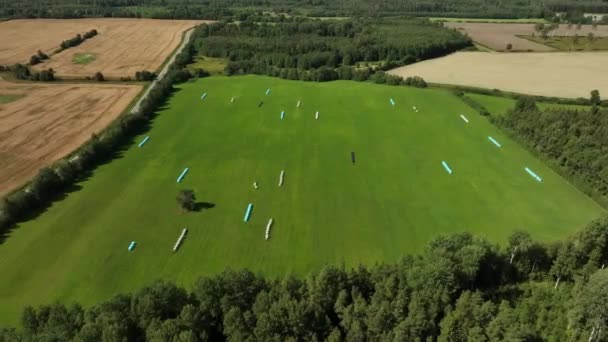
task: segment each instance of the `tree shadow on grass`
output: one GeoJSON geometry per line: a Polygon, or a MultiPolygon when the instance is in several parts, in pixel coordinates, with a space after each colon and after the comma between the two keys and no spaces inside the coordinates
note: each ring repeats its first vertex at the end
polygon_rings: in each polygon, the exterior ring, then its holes
{"type": "MultiPolygon", "coordinates": [[[[149,131],[153,125],[158,113],[168,108],[168,104],[170,100],[175,94],[175,90],[168,95],[160,106],[152,113],[147,113],[145,121],[137,125],[130,126],[123,137],[112,144],[105,153],[99,152],[92,158],[90,158],[84,167],[74,179],[71,183],[63,185],[55,194],[35,203],[32,203],[31,207],[19,214],[15,221],[4,227],[0,227],[0,246],[6,241],[14,230],[20,227],[21,223],[27,222],[36,218],[51,208],[55,202],[59,202],[67,198],[69,194],[79,191],[83,188],[81,184],[90,179],[98,168],[111,162],[122,158],[125,152],[137,144],[135,139],[140,135],[149,131]]],[[[205,209],[214,207],[216,205],[209,203],[201,202],[199,211],[205,209]]],[[[83,152],[80,150],[75,151],[75,156],[83,152]]],[[[123,114],[126,116],[134,114],[129,113],[123,114]]],[[[116,120],[120,120],[119,116],[116,120]]]]}
{"type": "Polygon", "coordinates": [[[79,183],[74,183],[67,186],[60,191],[57,192],[54,196],[50,197],[47,201],[43,201],[40,205],[33,207],[29,210],[22,216],[21,216],[17,222],[11,224],[5,229],[0,231],[0,245],[4,243],[11,235],[12,231],[20,227],[21,223],[29,221],[34,219],[52,207],[55,203],[63,200],[67,198],[69,194],[79,191],[83,188],[79,183]]]}
{"type": "Polygon", "coordinates": [[[204,210],[211,209],[215,207],[215,205],[214,203],[204,202],[196,202],[194,205],[193,211],[196,212],[200,212],[204,210]]]}

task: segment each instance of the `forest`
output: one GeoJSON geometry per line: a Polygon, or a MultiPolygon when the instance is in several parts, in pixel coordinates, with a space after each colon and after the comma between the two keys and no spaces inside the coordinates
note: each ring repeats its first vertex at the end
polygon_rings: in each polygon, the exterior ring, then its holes
{"type": "Polygon", "coordinates": [[[385,0],[381,1],[371,0],[202,0],[198,1],[186,0],[0,0],[0,18],[71,18],[94,17],[140,17],[174,19],[217,19],[234,18],[245,13],[268,11],[293,15],[302,15],[326,17],[331,16],[389,16],[400,15],[495,18],[553,17],[555,12],[581,13],[585,12],[604,13],[608,12],[608,2],[599,0],[583,0],[577,1],[555,0],[536,0],[522,1],[514,0],[496,1],[474,0],[428,0],[424,1],[408,0],[385,0]]]}
{"type": "Polygon", "coordinates": [[[549,109],[541,111],[531,98],[523,98],[518,101],[516,106],[504,116],[493,117],[492,119],[497,125],[513,135],[530,149],[555,166],[563,174],[603,205],[608,205],[608,112],[604,107],[599,107],[600,101],[599,92],[593,90],[590,100],[592,107],[588,110],[576,110],[564,108],[549,109]]]}
{"type": "Polygon", "coordinates": [[[370,65],[384,70],[426,59],[442,56],[471,45],[471,40],[460,33],[424,19],[403,18],[361,19],[326,21],[319,21],[300,18],[288,22],[260,23],[246,20],[237,24],[220,22],[199,27],[192,42],[199,55],[230,60],[225,70],[228,75],[249,73],[262,74],[290,79],[325,81],[340,79],[368,80],[373,70],[366,69],[370,65]]]}
{"type": "Polygon", "coordinates": [[[90,307],[58,304],[24,308],[20,329],[0,328],[0,341],[305,341],[606,341],[608,325],[608,270],[604,269],[608,259],[608,219],[603,219],[592,223],[567,240],[545,244],[534,241],[526,232],[515,232],[502,248],[465,233],[438,237],[427,245],[421,255],[407,256],[394,263],[363,267],[328,266],[307,276],[289,275],[281,279],[272,279],[244,270],[226,270],[219,274],[201,278],[186,289],[165,281],[159,281],[132,294],[122,294],[90,307]]]}

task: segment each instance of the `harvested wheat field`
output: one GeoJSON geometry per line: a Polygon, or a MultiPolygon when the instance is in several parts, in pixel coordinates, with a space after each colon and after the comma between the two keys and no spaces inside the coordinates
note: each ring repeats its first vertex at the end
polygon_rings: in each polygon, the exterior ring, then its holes
{"type": "Polygon", "coordinates": [[[90,20],[68,20],[40,19],[38,20],[13,20],[0,22],[0,65],[6,65],[18,63],[25,63],[29,62],[30,57],[39,50],[49,54],[59,47],[62,41],[91,30],[97,25],[90,20]]]}
{"type": "Polygon", "coordinates": [[[47,62],[37,65],[36,68],[53,68],[59,76],[72,77],[92,76],[98,71],[110,78],[117,78],[127,76],[134,76],[135,72],[143,70],[156,71],[181,42],[183,32],[203,22],[196,20],[115,19],[74,19],[60,20],[54,19],[14,20],[0,23],[0,64],[25,63],[40,49],[50,55],[59,46],[62,41],[72,38],[78,33],[82,34],[93,29],[97,30],[99,34],[77,46],[65,50],[52,56],[47,62]],[[79,63],[73,59],[79,55],[87,55],[96,56],[90,63],[79,63]]]}
{"type": "MultiPolygon", "coordinates": [[[[447,22],[443,24],[447,27],[456,29],[469,35],[475,42],[494,50],[501,51],[505,50],[508,43],[512,44],[512,51],[558,51],[547,45],[536,43],[518,36],[535,34],[534,24],[491,23],[469,23],[447,22]]],[[[562,24],[555,30],[550,32],[549,35],[558,36],[573,36],[576,34],[584,38],[590,31],[597,37],[604,37],[608,36],[608,26],[599,26],[594,30],[591,25],[583,25],[580,30],[576,30],[576,26],[569,27],[562,24]]]]}
{"type": "Polygon", "coordinates": [[[608,94],[608,78],[604,77],[608,72],[608,52],[599,52],[591,53],[579,52],[567,53],[563,52],[549,53],[514,53],[504,54],[480,52],[458,52],[445,57],[430,60],[391,70],[389,73],[403,77],[414,76],[420,76],[428,82],[488,88],[528,94],[571,98],[582,97],[588,97],[591,90],[597,89],[603,94],[608,94]]]}
{"type": "Polygon", "coordinates": [[[103,129],[123,111],[142,89],[138,85],[99,85],[77,84],[47,85],[35,84],[15,84],[0,80],[0,95],[15,95],[16,100],[0,105],[0,196],[22,185],[34,176],[40,169],[69,154],[90,138],[92,134],[103,129]]]}

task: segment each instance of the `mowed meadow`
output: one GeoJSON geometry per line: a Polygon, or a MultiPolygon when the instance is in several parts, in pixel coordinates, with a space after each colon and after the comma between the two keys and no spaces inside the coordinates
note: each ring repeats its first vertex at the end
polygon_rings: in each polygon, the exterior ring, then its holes
{"type": "Polygon", "coordinates": [[[447,90],[409,88],[340,81],[318,84],[255,76],[213,77],[183,84],[156,117],[151,129],[115,160],[98,168],[80,187],[32,221],[20,224],[0,246],[0,323],[15,324],[24,305],[56,302],[91,304],[120,292],[132,291],[160,277],[189,287],[199,276],[217,273],[227,268],[247,268],[279,279],[289,273],[304,274],[328,263],[352,266],[396,261],[406,253],[418,252],[436,235],[467,231],[502,244],[514,230],[528,230],[535,239],[550,241],[567,236],[606,211],[519,146],[447,90]],[[175,200],[180,189],[194,189],[201,211],[184,214],[175,200]],[[171,251],[184,226],[190,230],[177,254],[171,251]],[[265,225],[271,217],[275,220],[268,241],[264,240],[265,225]],[[540,184],[523,170],[528,166],[544,179],[540,184]],[[254,204],[250,222],[242,222],[248,203],[254,204]],[[181,184],[175,181],[185,167],[191,169],[181,184]],[[455,172],[450,176],[440,165],[445,160],[455,172]],[[283,187],[277,186],[280,170],[286,170],[283,187]],[[500,149],[488,141],[488,135],[503,143],[500,149]],[[136,144],[147,135],[151,138],[142,148],[136,144]],[[133,252],[126,251],[131,241],[138,242],[133,252]],[[464,113],[471,123],[465,123],[459,116],[464,113]],[[356,162],[351,163],[351,152],[355,152],[356,162]]]}

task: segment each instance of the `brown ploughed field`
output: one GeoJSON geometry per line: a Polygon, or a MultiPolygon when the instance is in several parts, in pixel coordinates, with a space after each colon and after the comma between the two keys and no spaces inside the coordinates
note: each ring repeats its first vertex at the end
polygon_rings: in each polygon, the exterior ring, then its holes
{"type": "Polygon", "coordinates": [[[135,72],[144,70],[156,71],[181,42],[183,32],[205,21],[196,20],[117,19],[108,18],[99,19],[53,19],[13,20],[0,23],[0,65],[28,62],[31,55],[40,50],[50,55],[65,40],[72,38],[78,33],[82,34],[93,29],[97,30],[99,34],[77,46],[70,48],[51,56],[50,60],[34,67],[38,69],[53,68],[58,76],[80,78],[93,75],[97,72],[102,72],[106,78],[134,77],[135,72]],[[95,59],[86,64],[76,64],[73,59],[76,54],[94,55],[95,59]]]}
{"type": "Polygon", "coordinates": [[[12,102],[0,104],[0,196],[1,196],[22,185],[36,175],[40,169],[69,154],[89,139],[93,133],[101,131],[126,108],[141,90],[141,86],[133,85],[60,84],[16,84],[0,80],[0,95],[19,95],[24,96],[12,102]]]}
{"type": "MultiPolygon", "coordinates": [[[[517,36],[539,34],[535,32],[534,24],[493,23],[469,23],[447,22],[443,24],[450,28],[454,28],[464,33],[466,33],[477,43],[497,51],[505,51],[508,43],[512,44],[512,51],[537,51],[541,52],[548,51],[558,51],[547,45],[536,43],[517,36]]],[[[573,36],[577,34],[583,39],[591,32],[597,37],[604,37],[608,36],[608,26],[598,26],[594,30],[591,25],[583,25],[580,30],[577,30],[575,25],[570,28],[565,24],[561,24],[558,29],[553,31],[548,35],[561,36],[573,36]]]]}

